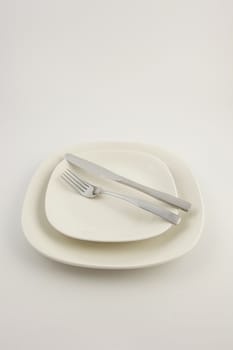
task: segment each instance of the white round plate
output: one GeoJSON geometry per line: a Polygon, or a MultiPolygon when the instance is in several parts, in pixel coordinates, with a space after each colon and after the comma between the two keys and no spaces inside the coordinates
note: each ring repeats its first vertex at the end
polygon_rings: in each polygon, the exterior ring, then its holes
{"type": "MultiPolygon", "coordinates": [[[[61,176],[67,168],[73,168],[64,160],[57,165],[53,172],[48,184],[45,201],[45,210],[48,221],[54,228],[67,236],[78,239],[99,242],[122,242],[142,240],[148,238],[159,235],[169,229],[173,225],[168,222],[150,213],[121,200],[104,195],[91,199],[81,196],[61,180],[61,176]]],[[[103,150],[103,147],[97,145],[96,149],[79,152],[74,152],[79,156],[92,161],[135,181],[156,189],[175,195],[177,195],[176,185],[167,165],[158,158],[144,152],[111,149],[103,150]]],[[[178,213],[178,211],[142,193],[130,188],[109,180],[97,177],[86,172],[79,168],[74,167],[74,171],[87,181],[110,191],[141,198],[161,207],[165,207],[174,212],[178,213]]]]}
{"type": "Polygon", "coordinates": [[[51,157],[41,165],[32,179],[26,194],[22,214],[22,224],[25,235],[32,246],[44,255],[54,260],[71,265],[93,268],[110,269],[132,269],[161,264],[170,261],[183,255],[192,249],[199,240],[202,230],[204,220],[202,200],[198,186],[193,176],[185,163],[176,156],[155,146],[132,143],[103,142],[80,145],[66,149],[58,154],[51,157]],[[63,158],[66,152],[75,152],[79,153],[83,150],[94,150],[95,147],[112,150],[118,150],[122,149],[130,151],[142,152],[156,156],[163,160],[168,166],[175,180],[179,196],[190,201],[193,204],[190,213],[185,213],[182,222],[178,225],[171,228],[165,233],[159,236],[141,241],[122,243],[102,243],[88,242],[67,237],[63,235],[51,226],[46,218],[44,206],[46,189],[49,179],[54,168],[63,158]]]}

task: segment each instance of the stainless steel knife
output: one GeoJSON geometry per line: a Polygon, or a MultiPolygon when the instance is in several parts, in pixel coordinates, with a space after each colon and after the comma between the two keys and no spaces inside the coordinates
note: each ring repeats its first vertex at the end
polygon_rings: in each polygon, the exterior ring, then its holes
{"type": "Polygon", "coordinates": [[[150,196],[180,209],[187,211],[191,208],[191,203],[187,201],[177,197],[164,192],[159,191],[152,188],[148,187],[126,178],[115,173],[103,167],[92,162],[72,154],[66,154],[65,159],[70,163],[98,176],[107,178],[117,182],[133,188],[146,194],[150,196]]]}

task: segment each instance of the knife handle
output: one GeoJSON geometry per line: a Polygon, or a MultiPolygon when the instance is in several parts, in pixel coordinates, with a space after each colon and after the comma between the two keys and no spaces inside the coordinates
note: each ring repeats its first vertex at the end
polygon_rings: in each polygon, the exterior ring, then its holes
{"type": "Polygon", "coordinates": [[[147,211],[155,215],[160,217],[169,222],[176,225],[180,223],[181,219],[180,216],[165,208],[160,207],[153,204],[144,200],[129,196],[118,193],[103,190],[102,189],[100,193],[114,197],[128,202],[134,205],[135,206],[147,211]]]}
{"type": "Polygon", "coordinates": [[[131,180],[122,177],[117,181],[120,183],[126,185],[142,192],[149,195],[154,198],[171,205],[182,210],[187,211],[191,208],[191,203],[187,201],[177,197],[164,192],[158,191],[154,189],[140,184],[131,180]]]}

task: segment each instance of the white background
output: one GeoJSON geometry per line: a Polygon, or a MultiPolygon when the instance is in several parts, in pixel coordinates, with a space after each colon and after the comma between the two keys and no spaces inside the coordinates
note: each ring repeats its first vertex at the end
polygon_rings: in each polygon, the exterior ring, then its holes
{"type": "Polygon", "coordinates": [[[1,0],[0,21],[1,33],[0,60],[0,139],[1,153],[0,198],[0,346],[1,350],[16,349],[99,349],[188,349],[233,350],[233,284],[232,277],[233,255],[233,165],[233,19],[233,2],[225,0],[105,1],[1,0]],[[185,257],[163,266],[135,271],[96,271],[65,266],[48,260],[33,250],[25,240],[20,223],[22,202],[29,180],[40,162],[54,152],[70,144],[97,140],[130,140],[157,144],[178,154],[190,165],[200,184],[206,208],[206,220],[203,235],[197,247],[185,257]]]}

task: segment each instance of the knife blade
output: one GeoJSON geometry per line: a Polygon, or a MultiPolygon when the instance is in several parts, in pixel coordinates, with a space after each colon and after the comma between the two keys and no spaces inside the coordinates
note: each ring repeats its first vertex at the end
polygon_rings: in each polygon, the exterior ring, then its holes
{"type": "Polygon", "coordinates": [[[88,160],[84,159],[72,154],[68,153],[69,154],[65,154],[65,158],[68,162],[85,170],[86,171],[98,176],[107,178],[109,179],[125,185],[131,187],[144,193],[150,196],[166,203],[181,209],[187,211],[191,208],[191,204],[187,201],[177,197],[164,192],[159,191],[155,189],[145,186],[134,181],[117,174],[108,169],[88,160]]]}

